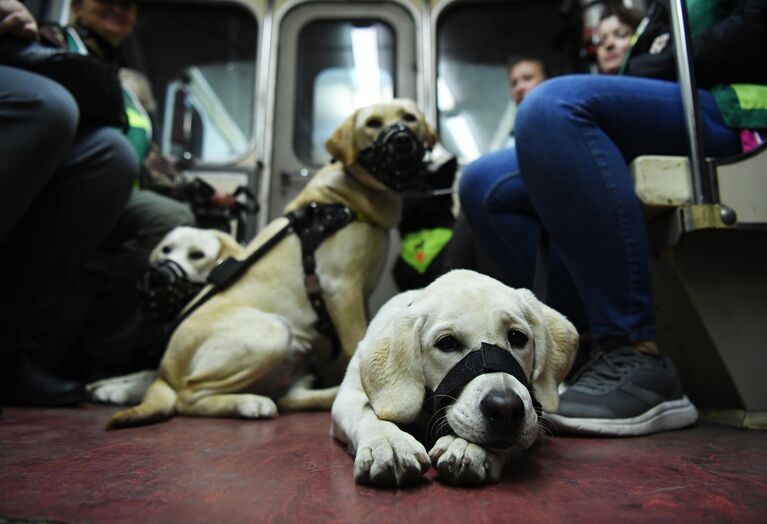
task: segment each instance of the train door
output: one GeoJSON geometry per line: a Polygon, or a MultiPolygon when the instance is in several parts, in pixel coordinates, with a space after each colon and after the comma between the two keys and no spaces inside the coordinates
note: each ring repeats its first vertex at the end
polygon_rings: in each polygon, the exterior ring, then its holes
{"type": "MultiPolygon", "coordinates": [[[[281,214],[285,204],[301,190],[311,174],[330,159],[323,144],[338,125],[358,107],[398,97],[417,99],[417,80],[420,76],[417,37],[417,14],[407,3],[358,1],[354,2],[314,2],[284,4],[275,11],[275,30],[273,55],[276,59],[276,73],[271,90],[274,108],[269,127],[273,129],[269,178],[262,187],[262,195],[268,195],[268,211],[260,218],[265,221],[281,214]]],[[[387,273],[371,301],[371,311],[397,290],[387,273]]],[[[390,257],[396,255],[397,241],[391,242],[390,257]]]]}

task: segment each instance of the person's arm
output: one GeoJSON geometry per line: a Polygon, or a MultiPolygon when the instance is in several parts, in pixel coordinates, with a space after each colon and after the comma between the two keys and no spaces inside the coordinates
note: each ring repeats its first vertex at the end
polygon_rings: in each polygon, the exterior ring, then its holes
{"type": "Polygon", "coordinates": [[[8,34],[31,40],[37,38],[38,30],[37,24],[34,18],[24,5],[16,0],[0,0],[0,35],[8,34]]]}
{"type": "MultiPolygon", "coordinates": [[[[767,84],[767,71],[763,66],[767,58],[767,0],[741,0],[725,19],[697,33],[692,40],[692,58],[695,68],[696,79],[699,87],[708,88],[720,83],[754,83],[767,84]]],[[[659,54],[642,54],[631,58],[626,69],[627,75],[676,80],[676,69],[672,39],[659,54]]]]}

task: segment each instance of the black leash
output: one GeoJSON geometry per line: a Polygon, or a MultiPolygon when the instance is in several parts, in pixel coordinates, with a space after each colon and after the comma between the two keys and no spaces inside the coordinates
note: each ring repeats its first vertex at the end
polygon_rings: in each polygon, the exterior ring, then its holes
{"type": "Polygon", "coordinates": [[[215,267],[207,279],[211,286],[205,294],[184,310],[168,328],[168,338],[182,322],[214,295],[226,289],[239,279],[251,266],[290,233],[296,233],[301,242],[302,252],[302,260],[305,276],[305,285],[310,302],[317,316],[317,330],[331,341],[333,348],[333,359],[341,352],[340,341],[331,319],[322,295],[322,290],[316,268],[315,251],[325,239],[355,219],[353,212],[348,208],[340,204],[321,204],[313,203],[308,206],[285,214],[288,223],[284,226],[244,260],[240,260],[230,257],[224,260],[215,267]]]}

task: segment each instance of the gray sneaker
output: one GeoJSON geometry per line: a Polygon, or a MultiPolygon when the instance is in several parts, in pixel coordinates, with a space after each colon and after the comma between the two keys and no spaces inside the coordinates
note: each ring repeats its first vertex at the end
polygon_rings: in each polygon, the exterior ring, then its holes
{"type": "Polygon", "coordinates": [[[558,413],[545,415],[554,423],[556,430],[567,433],[619,436],[634,436],[681,428],[693,424],[698,418],[697,410],[684,394],[677,372],[669,358],[642,352],[632,347],[625,347],[600,354],[588,363],[572,380],[569,386],[560,396],[560,407],[558,413]]]}

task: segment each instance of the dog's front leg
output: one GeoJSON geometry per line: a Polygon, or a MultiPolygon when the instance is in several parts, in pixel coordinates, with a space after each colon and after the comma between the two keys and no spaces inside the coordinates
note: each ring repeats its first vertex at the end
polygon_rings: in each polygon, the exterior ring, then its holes
{"type": "Polygon", "coordinates": [[[440,438],[429,452],[434,467],[438,470],[440,479],[451,484],[459,484],[466,485],[495,483],[499,481],[502,470],[511,455],[511,451],[501,450],[490,450],[451,434],[440,438]]]}
{"type": "Polygon", "coordinates": [[[358,360],[354,358],[351,363],[332,409],[332,422],[331,434],[337,439],[349,445],[349,451],[355,456],[354,467],[354,478],[357,483],[391,487],[404,486],[418,482],[431,465],[425,447],[409,434],[401,430],[393,423],[379,419],[371,408],[359,378],[358,360]]]}

